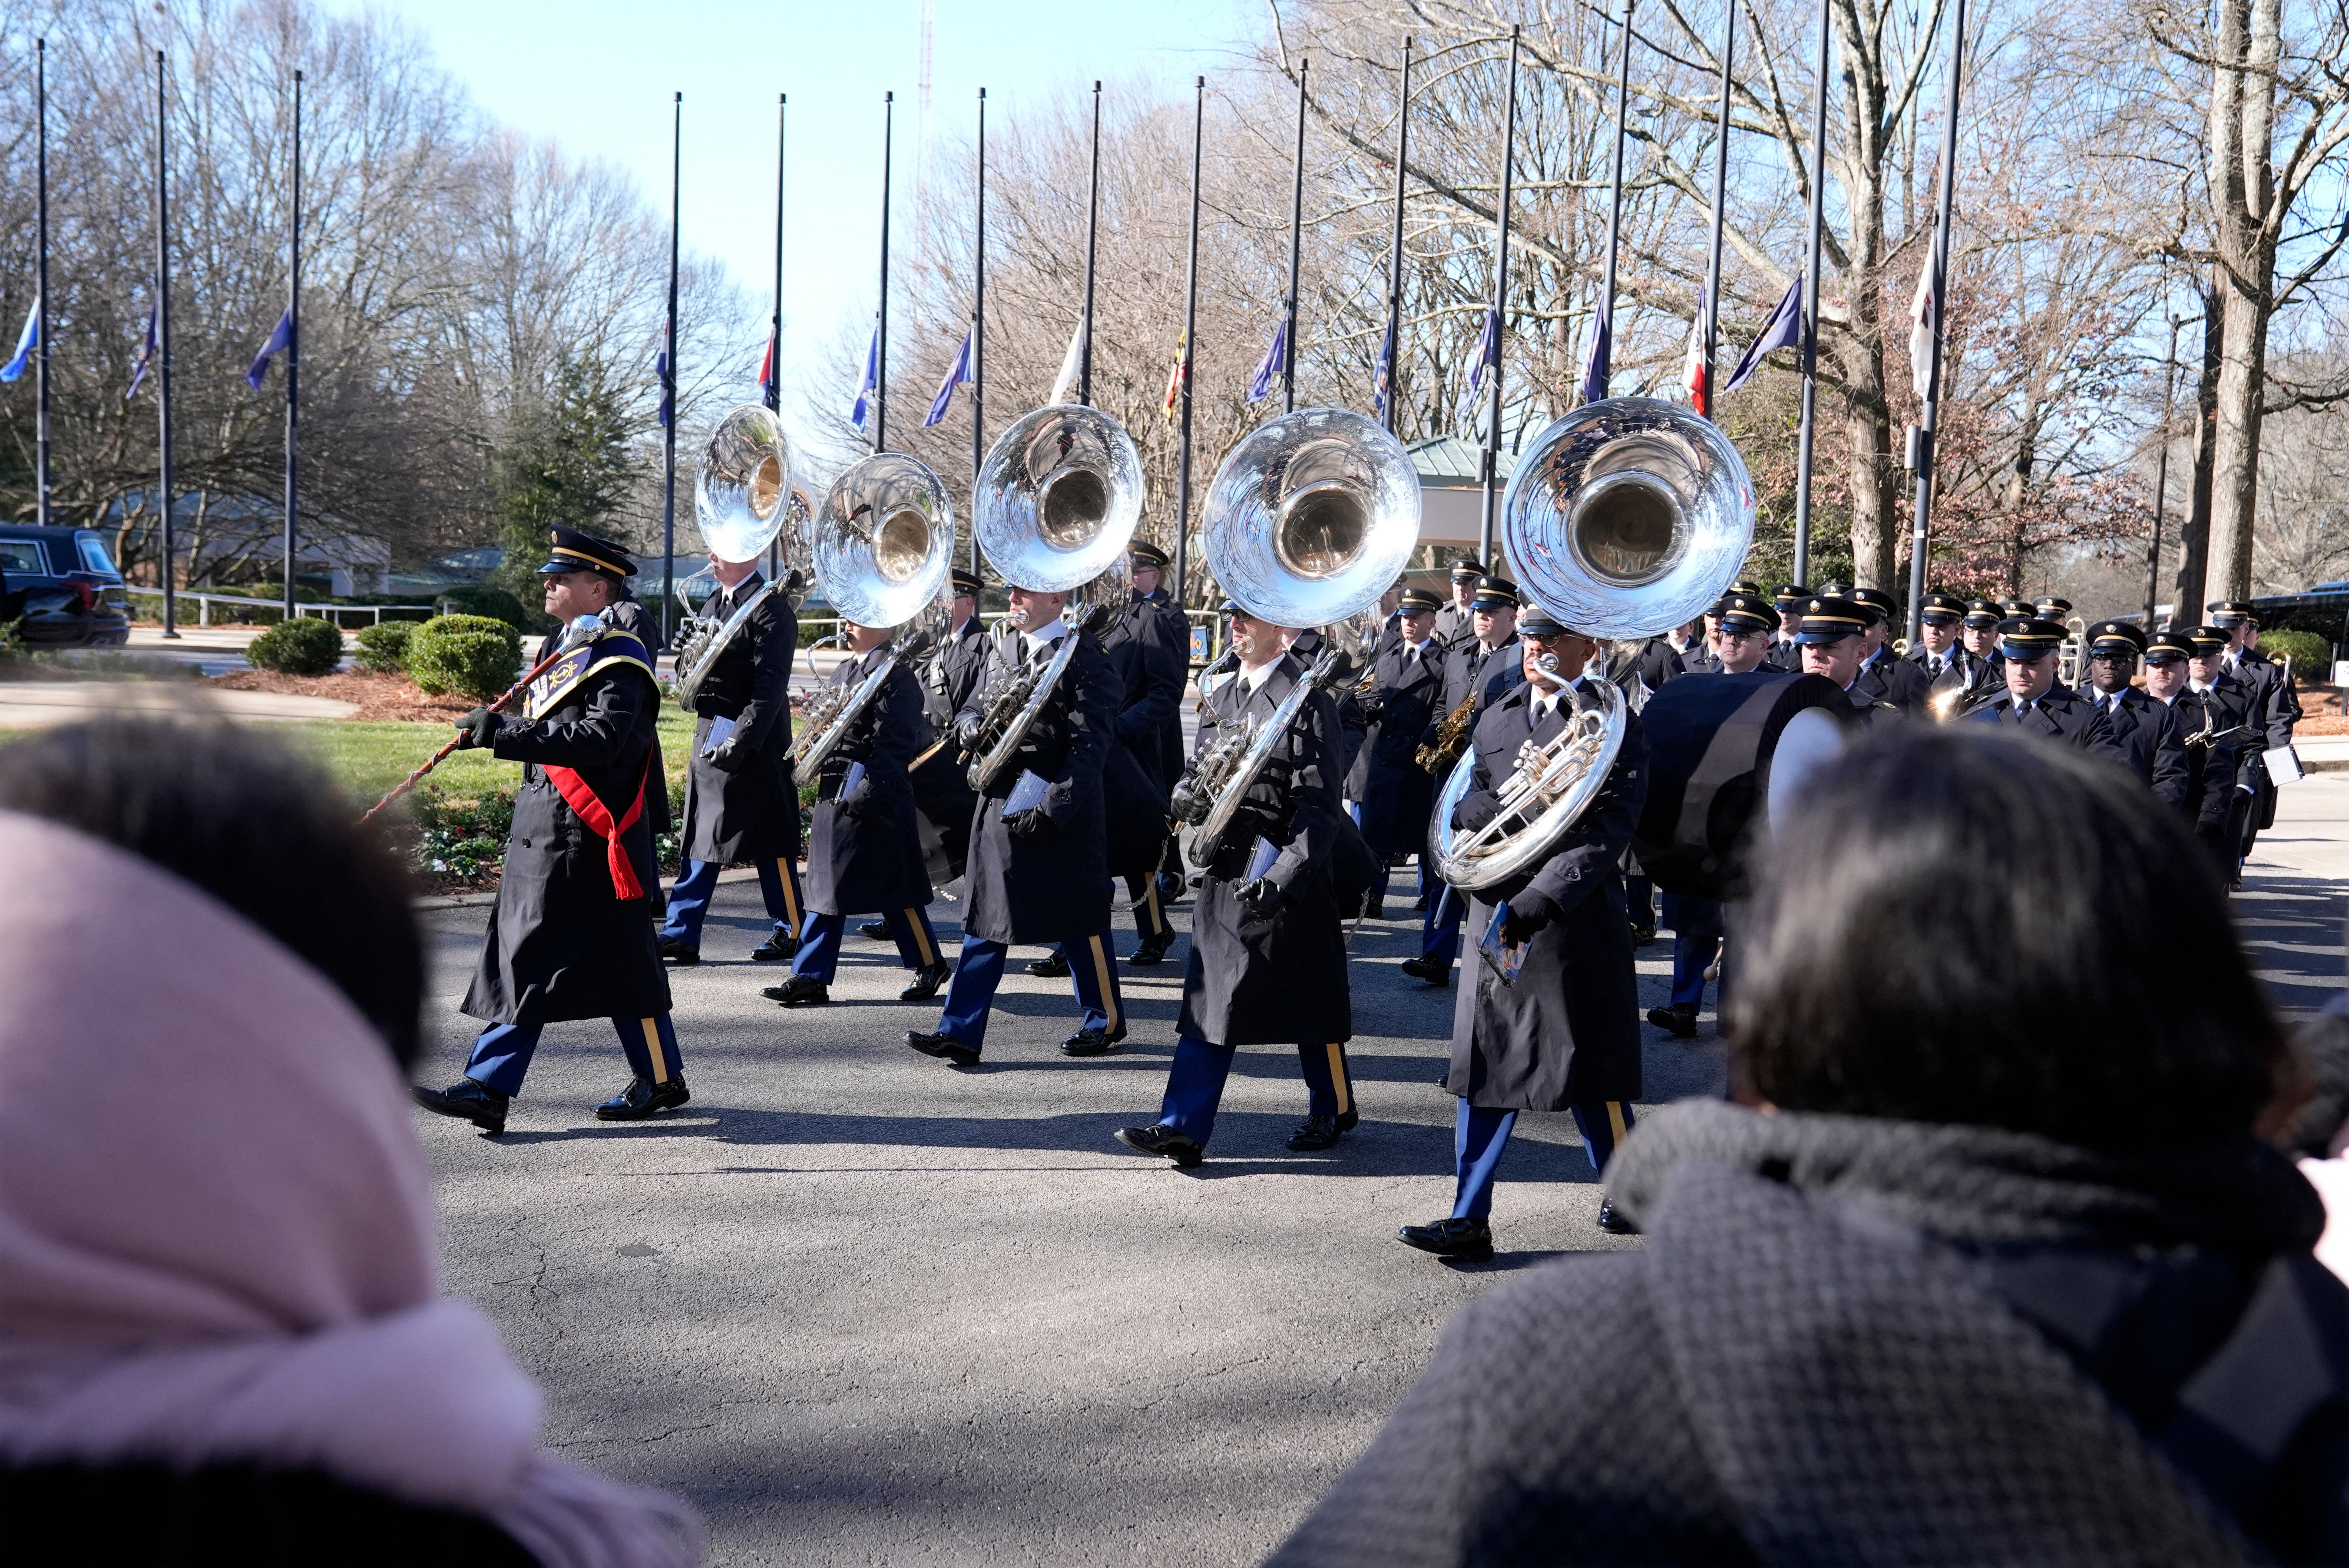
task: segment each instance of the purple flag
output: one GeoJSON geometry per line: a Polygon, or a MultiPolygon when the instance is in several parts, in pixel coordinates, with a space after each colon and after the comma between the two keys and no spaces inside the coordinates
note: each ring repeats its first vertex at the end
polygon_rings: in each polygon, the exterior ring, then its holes
{"type": "Polygon", "coordinates": [[[249,387],[255,392],[261,390],[274,356],[294,346],[294,326],[290,306],[283,315],[246,375],[249,387]]]}
{"type": "Polygon", "coordinates": [[[877,359],[879,329],[877,324],[868,346],[868,356],[852,410],[852,424],[860,430],[864,429],[870,412],[870,395],[877,385],[877,359]]]}
{"type": "Polygon", "coordinates": [[[125,397],[126,402],[136,397],[157,346],[157,307],[151,305],[145,321],[142,345],[135,363],[133,376],[125,397]]]}
{"type": "Polygon", "coordinates": [[[1580,389],[1581,401],[1586,404],[1603,400],[1606,397],[1609,376],[1610,344],[1609,323],[1604,312],[1594,312],[1584,364],[1580,389]]]}
{"type": "Polygon", "coordinates": [[[1498,346],[1497,337],[1498,320],[1496,309],[1488,307],[1475,347],[1470,378],[1461,403],[1455,412],[1455,424],[1464,423],[1477,415],[1476,401],[1482,380],[1487,368],[1496,364],[1498,346]]]}
{"type": "Polygon", "coordinates": [[[660,393],[656,422],[665,428],[670,423],[674,414],[675,387],[674,374],[667,346],[667,329],[665,325],[664,334],[664,346],[657,353],[655,364],[656,376],[660,393]]]}
{"type": "Polygon", "coordinates": [[[1760,334],[1747,349],[1722,389],[1724,393],[1734,392],[1758,372],[1767,354],[1777,348],[1800,346],[1804,328],[1803,298],[1806,280],[1798,274],[1764,323],[1760,334]]]}
{"type": "Polygon", "coordinates": [[[1285,307],[1266,355],[1255,372],[1247,397],[1248,403],[1259,402],[1268,396],[1275,377],[1281,374],[1285,366],[1287,352],[1288,316],[1285,307]]]}
{"type": "Polygon", "coordinates": [[[942,383],[924,421],[924,428],[935,426],[943,421],[948,410],[955,387],[971,380],[972,334],[968,330],[959,351],[942,383]]]}

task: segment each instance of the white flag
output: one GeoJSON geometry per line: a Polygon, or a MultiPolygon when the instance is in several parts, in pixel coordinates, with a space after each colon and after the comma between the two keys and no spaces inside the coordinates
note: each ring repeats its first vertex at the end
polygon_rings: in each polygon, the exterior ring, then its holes
{"type": "Polygon", "coordinates": [[[1081,314],[1071,339],[1056,380],[1046,401],[1047,405],[1059,405],[1071,402],[1080,374],[1086,325],[1081,314]]]}
{"type": "Polygon", "coordinates": [[[1917,396],[1921,399],[1930,396],[1933,346],[1939,325],[1939,312],[1933,286],[1934,262],[1929,253],[1920,274],[1910,310],[1909,350],[1912,363],[1912,384],[1917,396]]]}

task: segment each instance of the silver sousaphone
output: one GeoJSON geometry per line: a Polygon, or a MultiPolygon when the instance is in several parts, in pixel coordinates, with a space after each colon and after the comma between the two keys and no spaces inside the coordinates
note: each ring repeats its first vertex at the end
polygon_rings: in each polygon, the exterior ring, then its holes
{"type": "Polygon", "coordinates": [[[708,583],[704,605],[714,600],[718,584],[707,570],[675,585],[688,612],[676,648],[672,686],[678,701],[688,708],[720,655],[770,593],[795,593],[801,577],[793,569],[784,524],[806,500],[795,480],[791,450],[775,414],[759,403],[736,407],[721,420],[706,445],[694,484],[696,518],[708,551],[722,562],[752,562],[781,539],[787,545],[776,572],[784,582],[766,581],[725,619],[703,614],[685,591],[694,584],[708,583]]]}
{"type": "Polygon", "coordinates": [[[1371,654],[1382,622],[1375,609],[1418,543],[1422,499],[1416,467],[1401,443],[1377,422],[1350,410],[1309,407],[1274,418],[1244,438],[1225,459],[1206,494],[1203,512],[1203,548],[1215,580],[1252,616],[1277,625],[1319,629],[1322,645],[1309,673],[1260,725],[1245,723],[1200,758],[1195,798],[1205,804],[1184,843],[1186,861],[1196,870],[1210,865],[1244,799],[1312,696],[1352,675],[1371,654]]]}
{"type": "MultiPolygon", "coordinates": [[[[1644,638],[1696,620],[1733,582],[1751,546],[1756,506],[1747,469],[1734,446],[1712,422],[1680,405],[1647,397],[1621,397],[1589,404],[1553,422],[1521,457],[1505,493],[1504,543],[1526,595],[1573,629],[1600,639],[1644,638]]],[[[1454,811],[1474,784],[1474,748],[1456,763],[1436,799],[1429,841],[1437,872],[1454,887],[1476,892],[1528,873],[1547,858],[1602,789],[1627,730],[1629,702],[1610,679],[1587,686],[1599,699],[1545,746],[1525,746],[1510,778],[1498,784],[1502,810],[1473,833],[1453,828],[1454,811]]]]}
{"type": "MultiPolygon", "coordinates": [[[[999,686],[982,717],[977,743],[963,754],[969,784],[983,794],[1009,764],[1072,659],[1081,633],[1100,631],[1130,600],[1131,571],[1125,551],[1140,520],[1146,487],[1141,460],[1131,437],[1112,417],[1083,405],[1053,405],[1031,411],[1003,432],[982,465],[974,485],[973,530],[981,549],[1006,584],[1040,593],[1071,593],[1061,616],[1071,629],[1050,660],[999,686]]],[[[1005,631],[998,628],[993,655],[1005,660],[1005,631]]]]}
{"type": "Polygon", "coordinates": [[[919,656],[935,618],[941,621],[947,605],[939,599],[951,570],[956,537],[954,512],[943,482],[930,468],[906,453],[884,452],[866,457],[843,472],[800,530],[800,545],[828,600],[843,620],[868,627],[900,627],[916,622],[915,633],[894,640],[885,659],[854,688],[834,683],[820,687],[806,710],[791,755],[805,775],[818,769],[875,696],[901,659],[919,656]]]}

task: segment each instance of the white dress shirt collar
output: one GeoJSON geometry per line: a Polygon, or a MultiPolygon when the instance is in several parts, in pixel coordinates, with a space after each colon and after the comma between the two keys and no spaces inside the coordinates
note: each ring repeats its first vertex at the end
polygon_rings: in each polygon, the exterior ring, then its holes
{"type": "Polygon", "coordinates": [[[1043,626],[1022,634],[1024,653],[1031,661],[1039,653],[1067,634],[1068,629],[1062,620],[1057,617],[1043,626]]]}

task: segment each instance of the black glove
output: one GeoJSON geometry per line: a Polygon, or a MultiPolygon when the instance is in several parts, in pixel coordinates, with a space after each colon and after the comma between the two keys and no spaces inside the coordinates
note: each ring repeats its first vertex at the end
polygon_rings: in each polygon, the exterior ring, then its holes
{"type": "Polygon", "coordinates": [[[1497,796],[1491,790],[1475,790],[1464,796],[1454,810],[1454,826],[1460,830],[1473,832],[1482,829],[1498,816],[1500,808],[1497,796]]]}
{"type": "Polygon", "coordinates": [[[1367,724],[1376,724],[1381,719],[1384,705],[1384,698],[1374,694],[1358,696],[1355,700],[1357,708],[1367,724]]]}
{"type": "Polygon", "coordinates": [[[966,754],[975,752],[983,727],[982,719],[976,714],[966,714],[957,718],[954,730],[954,737],[958,751],[966,754]]]}
{"type": "Polygon", "coordinates": [[[1286,897],[1269,877],[1260,877],[1242,883],[1237,890],[1237,895],[1250,913],[1259,918],[1267,918],[1276,912],[1286,897]]]}
{"type": "Polygon", "coordinates": [[[1031,808],[1005,817],[1004,821],[1008,832],[1016,840],[1030,841],[1040,841],[1053,830],[1052,821],[1041,808],[1031,808]]]}
{"type": "Polygon", "coordinates": [[[499,723],[498,716],[488,707],[477,707],[455,722],[460,733],[457,743],[459,749],[487,748],[492,746],[499,723]]]}
{"type": "Polygon", "coordinates": [[[1195,779],[1186,778],[1177,782],[1170,795],[1169,811],[1176,819],[1195,826],[1205,821],[1212,809],[1212,801],[1206,792],[1196,789],[1195,779]]]}
{"type": "Polygon", "coordinates": [[[1528,891],[1508,901],[1510,913],[1503,929],[1504,940],[1514,943],[1524,942],[1557,919],[1562,912],[1553,901],[1543,895],[1528,891]]]}
{"type": "Polygon", "coordinates": [[[732,774],[738,771],[748,758],[748,753],[737,737],[730,736],[709,753],[707,758],[711,767],[724,773],[732,774]]]}
{"type": "Polygon", "coordinates": [[[2224,822],[2198,821],[2194,827],[2194,831],[2199,838],[2214,841],[2223,838],[2226,829],[2224,822]]]}

